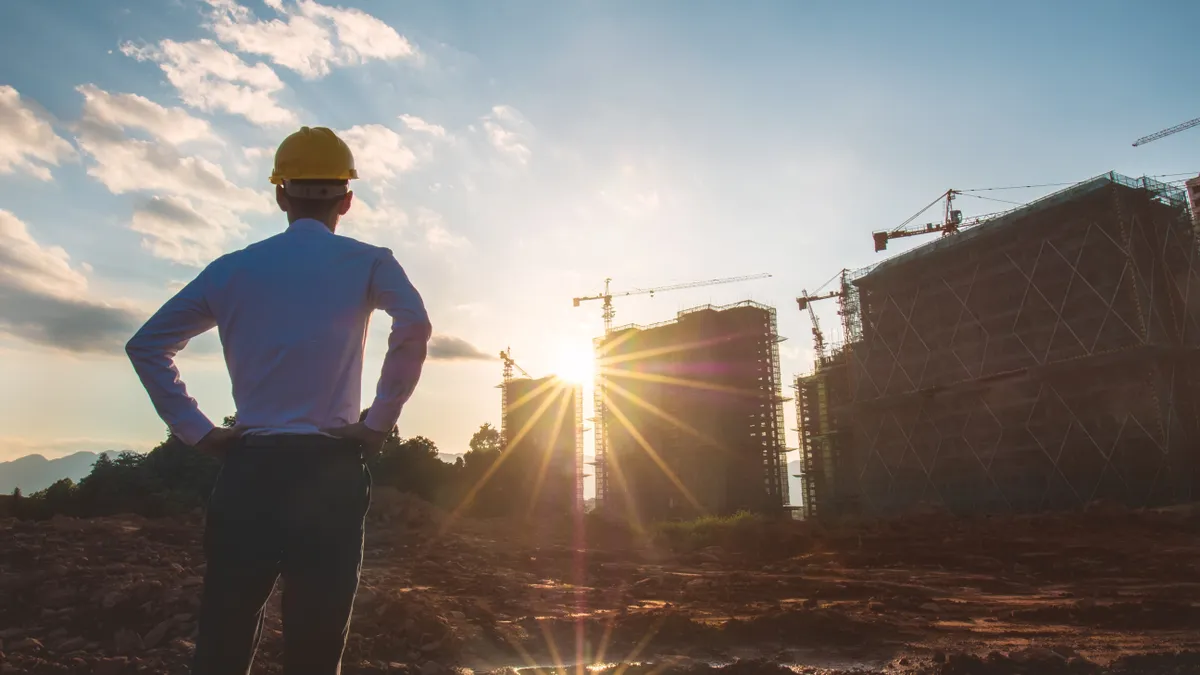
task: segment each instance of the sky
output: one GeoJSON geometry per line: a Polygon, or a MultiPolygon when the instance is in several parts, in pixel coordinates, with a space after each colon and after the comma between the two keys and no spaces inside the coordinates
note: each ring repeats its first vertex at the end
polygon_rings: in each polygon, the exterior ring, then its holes
{"type": "MultiPolygon", "coordinates": [[[[947,189],[1073,183],[1113,169],[1130,176],[1200,173],[1200,127],[1134,149],[1132,140],[1200,115],[1198,2],[803,2],[629,1],[461,2],[297,0],[44,0],[0,3],[0,396],[0,460],[35,452],[51,457],[79,450],[148,450],[165,435],[121,348],[147,315],[212,259],[284,229],[267,181],[275,146],[300,125],[331,126],[356,150],[356,203],[338,232],[392,249],[425,299],[436,333],[423,379],[399,422],[402,435],[428,435],[444,452],[459,453],[482,422],[499,423],[500,350],[510,346],[516,362],[534,375],[587,369],[591,339],[603,331],[598,303],[572,307],[571,297],[598,293],[609,276],[616,290],[763,273],[766,279],[616,300],[617,324],[659,322],[690,306],[753,300],[777,307],[784,379],[810,369],[810,323],[793,299],[839,273],[877,263],[869,233],[894,227],[947,189]]],[[[210,418],[235,412],[219,347],[212,334],[194,340],[179,358],[184,380],[210,418]]],[[[364,402],[368,401],[386,342],[387,321],[376,319],[369,336],[364,402]]],[[[965,197],[957,203],[967,217],[1009,206],[965,197]]],[[[1044,187],[983,193],[1018,203],[1047,193],[1044,187]]],[[[827,301],[816,308],[828,335],[837,340],[837,308],[827,301]]]]}

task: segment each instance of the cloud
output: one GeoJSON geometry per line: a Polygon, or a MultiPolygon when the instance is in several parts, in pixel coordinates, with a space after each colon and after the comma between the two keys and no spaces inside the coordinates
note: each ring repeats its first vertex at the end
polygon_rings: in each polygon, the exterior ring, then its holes
{"type": "Polygon", "coordinates": [[[139,128],[145,130],[155,137],[176,145],[190,141],[205,140],[216,140],[207,121],[194,117],[181,108],[167,108],[136,94],[111,94],[90,83],[76,88],[85,98],[85,113],[93,121],[120,128],[139,128]]]}
{"type": "Polygon", "coordinates": [[[226,177],[221,167],[203,158],[183,155],[168,139],[197,139],[202,127],[188,122],[195,119],[179,108],[166,108],[132,95],[112,95],[90,84],[80,88],[85,97],[82,115],[77,125],[77,144],[90,160],[86,172],[115,194],[150,193],[153,197],[143,202],[134,212],[129,227],[143,236],[142,245],[154,255],[180,263],[199,266],[219,253],[224,243],[244,227],[235,214],[246,212],[269,212],[272,206],[268,193],[237,186],[226,177]],[[129,137],[125,130],[132,127],[150,131],[155,138],[146,140],[129,137]],[[178,128],[169,128],[167,123],[176,123],[178,128]]]}
{"type": "Polygon", "coordinates": [[[421,118],[413,115],[403,114],[398,117],[410,130],[420,133],[425,133],[438,138],[445,138],[447,135],[445,128],[439,125],[428,122],[421,118]]]}
{"type": "Polygon", "coordinates": [[[412,169],[417,163],[417,155],[400,134],[385,126],[377,124],[355,126],[338,134],[352,150],[359,175],[368,181],[382,181],[412,169]]]}
{"type": "Polygon", "coordinates": [[[488,139],[494,148],[522,164],[527,164],[531,156],[531,151],[527,144],[527,138],[532,130],[532,126],[520,112],[511,106],[499,105],[493,107],[492,112],[482,118],[482,123],[488,139]]]}
{"type": "Polygon", "coordinates": [[[419,207],[417,215],[417,223],[424,232],[425,243],[432,249],[455,248],[467,245],[469,241],[464,237],[453,233],[446,227],[444,218],[439,213],[424,207],[419,207]]]}
{"type": "Polygon", "coordinates": [[[239,51],[265,56],[277,65],[288,68],[309,79],[319,78],[329,73],[332,67],[356,65],[372,60],[419,60],[420,54],[414,46],[385,22],[358,9],[333,7],[306,0],[286,4],[281,0],[271,0],[267,3],[281,18],[260,21],[249,9],[232,0],[206,0],[212,8],[210,28],[219,40],[231,45],[239,51]]]}
{"type": "Polygon", "coordinates": [[[131,229],[143,235],[142,245],[155,256],[187,265],[200,267],[223,253],[223,245],[232,233],[240,228],[240,223],[233,214],[210,206],[206,215],[202,215],[188,200],[172,196],[160,197],[155,196],[145,201],[133,214],[130,225],[131,229]]]}
{"type": "Polygon", "coordinates": [[[265,63],[250,65],[212,40],[202,39],[189,42],[162,41],[156,46],[137,46],[128,42],[120,45],[123,53],[140,61],[148,61],[158,64],[183,101],[191,107],[208,112],[226,112],[244,117],[250,121],[263,126],[295,124],[298,119],[293,112],[282,107],[274,98],[285,86],[276,73],[265,63]]]}
{"type": "Polygon", "coordinates": [[[483,352],[473,345],[463,339],[446,335],[435,335],[430,339],[428,347],[428,359],[433,360],[491,360],[496,358],[483,352]]]}
{"type": "Polygon", "coordinates": [[[182,155],[172,146],[158,142],[135,139],[124,135],[121,129],[107,126],[88,117],[85,111],[77,138],[78,145],[93,161],[86,171],[115,194],[143,191],[182,196],[218,204],[233,210],[267,212],[270,205],[265,194],[235,185],[227,179],[219,166],[202,158],[182,155]]]}
{"type": "Polygon", "coordinates": [[[25,224],[10,212],[0,209],[0,331],[30,342],[74,352],[119,353],[123,344],[142,322],[138,313],[130,307],[100,302],[88,297],[88,283],[83,273],[71,267],[68,254],[62,248],[41,246],[31,237],[25,224]]]}
{"type": "Polygon", "coordinates": [[[369,201],[356,194],[352,208],[339,224],[338,232],[350,237],[377,242],[399,241],[398,236],[408,227],[409,221],[408,214],[385,194],[374,197],[369,201]]]}
{"type": "Polygon", "coordinates": [[[74,156],[75,152],[70,144],[54,132],[47,115],[25,103],[16,89],[6,85],[0,85],[0,173],[8,174],[22,172],[44,181],[52,179],[50,168],[74,156]]]}

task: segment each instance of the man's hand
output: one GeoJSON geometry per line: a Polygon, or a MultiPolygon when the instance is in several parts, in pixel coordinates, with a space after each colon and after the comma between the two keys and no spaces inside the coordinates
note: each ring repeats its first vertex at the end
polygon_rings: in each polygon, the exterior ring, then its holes
{"type": "Polygon", "coordinates": [[[322,429],[323,432],[338,438],[357,442],[363,447],[364,453],[367,457],[371,457],[379,453],[388,436],[387,432],[382,432],[372,429],[363,422],[359,422],[339,427],[322,429]]]}
{"type": "Polygon", "coordinates": [[[202,453],[223,460],[230,447],[240,439],[242,432],[232,428],[216,427],[204,436],[194,447],[202,453]]]}

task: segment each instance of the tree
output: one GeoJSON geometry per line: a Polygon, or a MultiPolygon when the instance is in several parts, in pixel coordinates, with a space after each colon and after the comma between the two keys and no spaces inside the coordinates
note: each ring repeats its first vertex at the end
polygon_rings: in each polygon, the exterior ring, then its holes
{"type": "Polygon", "coordinates": [[[233,428],[237,423],[237,418],[236,414],[223,417],[222,426],[225,428],[233,428]]]}
{"type": "Polygon", "coordinates": [[[18,500],[22,499],[23,495],[22,490],[18,487],[14,487],[12,492],[12,496],[13,500],[18,500]]]}
{"type": "Polygon", "coordinates": [[[488,423],[485,422],[473,435],[469,443],[470,450],[477,452],[500,451],[503,446],[503,440],[498,430],[488,423]]]}

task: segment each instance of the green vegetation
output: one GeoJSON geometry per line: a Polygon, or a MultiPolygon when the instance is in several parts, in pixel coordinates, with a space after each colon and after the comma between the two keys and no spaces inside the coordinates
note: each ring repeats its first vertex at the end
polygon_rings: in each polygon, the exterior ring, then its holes
{"type": "Polygon", "coordinates": [[[693,520],[656,523],[652,529],[652,535],[657,542],[675,552],[689,552],[713,546],[719,546],[727,548],[742,548],[748,543],[757,542],[768,522],[763,516],[746,511],[741,511],[729,516],[704,516],[693,520]]]}
{"type": "MultiPolygon", "coordinates": [[[[65,478],[36,493],[22,496],[19,491],[5,497],[2,511],[21,518],[42,519],[58,515],[84,517],[129,513],[152,517],[181,514],[203,507],[220,471],[220,463],[169,435],[165,440],[147,454],[124,452],[113,457],[101,455],[88,475],[77,483],[65,478]]],[[[375,486],[390,486],[452,510],[468,496],[472,496],[466,512],[475,515],[506,515],[520,502],[518,482],[523,473],[517,462],[507,461],[494,469],[502,454],[499,431],[485,423],[470,441],[470,451],[451,465],[439,459],[436,443],[424,437],[401,438],[393,428],[380,453],[368,461],[375,486]]],[[[237,419],[226,416],[224,426],[233,426],[237,419]]]]}

